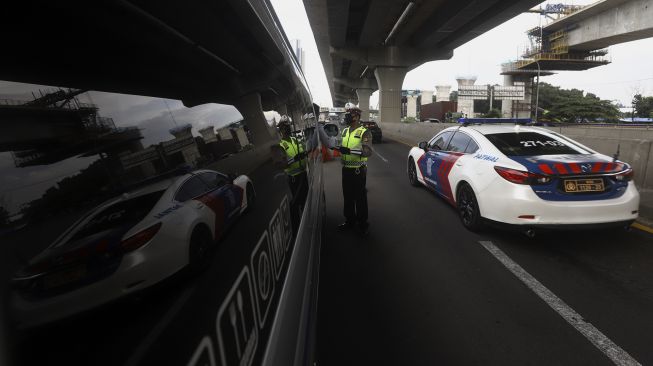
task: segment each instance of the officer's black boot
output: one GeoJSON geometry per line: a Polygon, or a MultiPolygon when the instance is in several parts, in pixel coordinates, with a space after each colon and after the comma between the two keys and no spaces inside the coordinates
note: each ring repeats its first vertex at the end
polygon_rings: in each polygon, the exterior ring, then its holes
{"type": "Polygon", "coordinates": [[[339,231],[344,231],[349,230],[354,227],[353,223],[349,222],[346,222],[339,224],[338,227],[337,227],[339,231]]]}
{"type": "Polygon", "coordinates": [[[366,237],[370,234],[369,225],[370,224],[366,223],[364,224],[360,224],[359,227],[359,231],[362,236],[366,237]]]}

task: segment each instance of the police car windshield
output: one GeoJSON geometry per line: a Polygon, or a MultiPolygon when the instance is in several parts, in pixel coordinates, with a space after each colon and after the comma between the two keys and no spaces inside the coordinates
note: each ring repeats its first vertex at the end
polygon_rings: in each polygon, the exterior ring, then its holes
{"type": "Polygon", "coordinates": [[[569,154],[587,154],[588,152],[553,137],[535,132],[516,132],[512,133],[502,133],[485,135],[487,139],[491,142],[503,153],[508,156],[525,156],[546,155],[569,154]]]}

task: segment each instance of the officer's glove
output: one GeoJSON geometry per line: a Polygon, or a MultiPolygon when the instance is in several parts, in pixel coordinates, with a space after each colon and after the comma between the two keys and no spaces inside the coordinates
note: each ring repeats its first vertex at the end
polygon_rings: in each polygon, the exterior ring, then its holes
{"type": "Polygon", "coordinates": [[[349,148],[342,146],[339,149],[340,153],[343,154],[350,154],[351,152],[351,150],[349,148]]]}
{"type": "Polygon", "coordinates": [[[305,152],[301,152],[296,155],[295,159],[297,160],[301,160],[307,157],[308,156],[307,152],[303,151],[305,152]]]}

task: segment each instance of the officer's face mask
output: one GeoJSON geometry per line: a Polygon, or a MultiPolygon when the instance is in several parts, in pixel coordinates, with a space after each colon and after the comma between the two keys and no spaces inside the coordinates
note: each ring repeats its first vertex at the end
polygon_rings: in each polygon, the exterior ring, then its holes
{"type": "Polygon", "coordinates": [[[353,118],[351,114],[350,113],[346,113],[344,117],[344,120],[345,124],[349,125],[353,122],[353,118]]]}

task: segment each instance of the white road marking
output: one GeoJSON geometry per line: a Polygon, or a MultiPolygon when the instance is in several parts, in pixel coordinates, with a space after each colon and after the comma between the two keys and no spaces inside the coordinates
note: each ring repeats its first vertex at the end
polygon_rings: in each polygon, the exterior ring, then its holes
{"type": "Polygon", "coordinates": [[[529,288],[534,292],[571,325],[585,337],[597,348],[601,351],[616,365],[642,365],[620,347],[613,342],[599,330],[590,323],[584,321],[583,317],[548,289],[516,263],[490,241],[478,241],[486,249],[529,288]]]}
{"type": "Polygon", "coordinates": [[[385,158],[370,146],[370,148],[374,154],[375,154],[380,158],[386,163],[388,163],[388,160],[385,158]]]}
{"type": "Polygon", "coordinates": [[[132,354],[125,364],[125,366],[133,366],[140,365],[143,358],[152,345],[159,337],[182,308],[193,292],[195,286],[187,288],[165,314],[161,320],[156,325],[138,346],[132,354]]]}

